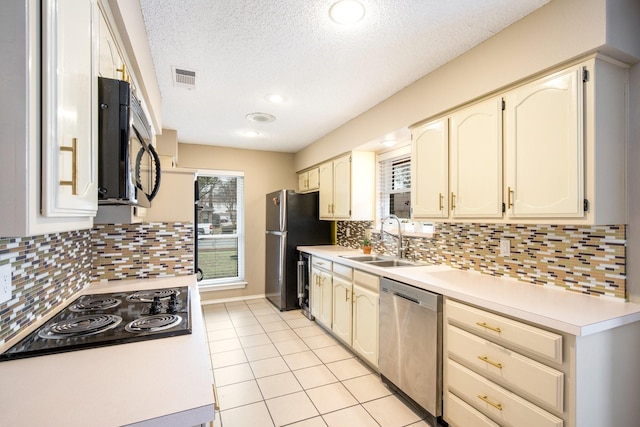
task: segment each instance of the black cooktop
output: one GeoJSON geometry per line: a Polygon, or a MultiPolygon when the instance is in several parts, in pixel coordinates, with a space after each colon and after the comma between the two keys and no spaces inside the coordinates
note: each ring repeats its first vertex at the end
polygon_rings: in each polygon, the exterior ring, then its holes
{"type": "Polygon", "coordinates": [[[169,337],[191,333],[190,299],[189,288],[185,287],[86,295],[77,298],[46,323],[5,352],[0,355],[0,361],[4,361],[91,348],[169,337]]]}

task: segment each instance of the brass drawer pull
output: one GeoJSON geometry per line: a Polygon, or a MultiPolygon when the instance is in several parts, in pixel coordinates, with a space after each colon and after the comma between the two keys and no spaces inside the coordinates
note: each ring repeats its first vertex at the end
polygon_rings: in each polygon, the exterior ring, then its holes
{"type": "Polygon", "coordinates": [[[215,384],[212,384],[212,388],[215,402],[214,403],[214,410],[216,411],[220,411],[219,401],[215,384]]]}
{"type": "Polygon", "coordinates": [[[501,411],[503,409],[501,404],[499,403],[493,402],[490,400],[489,400],[487,395],[477,395],[477,397],[486,403],[501,411]]]}
{"type": "Polygon", "coordinates": [[[66,181],[62,180],[58,183],[62,186],[71,186],[72,195],[77,195],[77,138],[72,138],[72,146],[61,146],[60,149],[61,152],[71,152],[72,156],[72,177],[71,181],[66,181]]]}
{"type": "Polygon", "coordinates": [[[492,361],[485,356],[477,356],[477,358],[487,363],[500,369],[504,368],[502,367],[504,366],[500,363],[492,361]]]}
{"type": "Polygon", "coordinates": [[[498,327],[491,326],[487,324],[484,322],[476,322],[477,325],[486,329],[488,329],[496,332],[499,333],[501,332],[501,329],[498,327]]]}

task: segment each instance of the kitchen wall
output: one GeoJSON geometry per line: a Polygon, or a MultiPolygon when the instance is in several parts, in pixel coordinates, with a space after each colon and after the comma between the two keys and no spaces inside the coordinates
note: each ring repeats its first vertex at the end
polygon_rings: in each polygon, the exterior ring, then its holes
{"type": "Polygon", "coordinates": [[[636,64],[631,69],[629,75],[629,81],[630,99],[629,103],[630,111],[629,147],[627,155],[627,184],[628,206],[628,220],[627,237],[628,241],[627,254],[627,290],[630,301],[640,303],[640,169],[637,164],[640,157],[640,64],[636,64]]]}
{"type": "Polygon", "coordinates": [[[265,266],[265,197],[267,193],[284,188],[296,189],[297,183],[297,177],[294,172],[293,163],[293,154],[253,150],[246,150],[223,147],[189,144],[179,144],[179,168],[244,171],[245,177],[245,275],[248,284],[246,288],[202,293],[202,300],[225,298],[231,298],[252,295],[264,295],[265,266]]]}
{"type": "MultiPolygon", "coordinates": [[[[553,286],[575,292],[624,299],[626,295],[626,244],[625,226],[575,226],[500,224],[436,223],[436,231],[432,237],[408,237],[407,257],[464,270],[471,270],[495,276],[504,276],[543,286],[553,286]],[[499,243],[502,238],[509,239],[511,246],[511,257],[501,257],[499,243]]],[[[372,224],[368,222],[340,222],[337,227],[338,244],[359,249],[365,231],[372,224]]],[[[374,252],[395,255],[397,248],[397,239],[388,237],[383,242],[379,241],[379,230],[372,230],[374,252]]]]}
{"type": "Polygon", "coordinates": [[[0,346],[23,329],[84,287],[91,279],[91,259],[92,255],[90,230],[75,231],[20,238],[0,238],[0,265],[8,263],[12,266],[12,299],[0,305],[0,346]]]}

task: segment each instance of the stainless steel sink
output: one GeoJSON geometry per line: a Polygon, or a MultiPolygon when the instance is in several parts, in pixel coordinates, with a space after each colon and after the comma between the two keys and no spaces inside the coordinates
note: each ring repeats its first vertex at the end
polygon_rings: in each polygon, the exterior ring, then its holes
{"type": "Polygon", "coordinates": [[[382,260],[386,260],[390,259],[387,257],[383,257],[375,255],[358,255],[354,256],[341,256],[347,259],[359,262],[366,262],[382,260]]]}
{"type": "Polygon", "coordinates": [[[390,259],[392,260],[386,259],[388,260],[370,261],[364,263],[366,264],[384,268],[393,267],[416,266],[424,265],[425,264],[413,263],[415,262],[406,261],[395,259],[390,259]]]}

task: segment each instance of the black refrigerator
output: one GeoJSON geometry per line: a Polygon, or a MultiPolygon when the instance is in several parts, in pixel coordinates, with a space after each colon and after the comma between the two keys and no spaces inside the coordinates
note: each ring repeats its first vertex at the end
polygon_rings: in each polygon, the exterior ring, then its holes
{"type": "Polygon", "coordinates": [[[285,189],[270,193],[266,195],[266,240],[265,293],[267,299],[275,305],[280,311],[294,309],[299,307],[299,295],[297,279],[298,252],[296,248],[301,245],[320,245],[333,243],[333,223],[329,221],[323,221],[319,220],[318,192],[299,194],[294,191],[285,189]]]}

